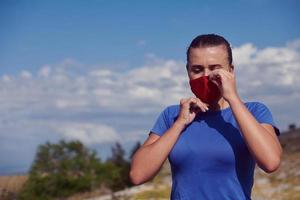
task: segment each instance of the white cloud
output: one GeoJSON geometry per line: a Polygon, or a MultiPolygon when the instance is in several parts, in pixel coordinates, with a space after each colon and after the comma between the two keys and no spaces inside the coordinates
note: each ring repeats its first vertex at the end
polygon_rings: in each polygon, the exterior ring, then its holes
{"type": "Polygon", "coordinates": [[[107,69],[96,69],[98,70],[93,70],[89,72],[90,77],[91,76],[100,77],[108,77],[112,75],[112,71],[111,71],[107,69]]]}
{"type": "Polygon", "coordinates": [[[72,109],[72,107],[81,107],[88,106],[88,102],[84,99],[83,98],[79,99],[59,99],[55,100],[55,104],[57,108],[62,109],[72,109]]]}
{"type": "Polygon", "coordinates": [[[51,69],[49,65],[46,65],[42,67],[41,68],[38,73],[38,76],[46,78],[47,77],[50,75],[51,69]]]}
{"type": "MultiPolygon", "coordinates": [[[[164,60],[152,54],[147,56],[147,63],[143,66],[120,73],[108,68],[89,69],[88,67],[71,59],[67,59],[60,63],[53,65],[43,65],[35,78],[31,72],[22,70],[20,78],[7,75],[3,76],[2,81],[6,82],[1,87],[1,92],[6,95],[2,98],[6,102],[0,109],[4,110],[7,108],[18,107],[33,113],[36,112],[47,112],[47,110],[79,111],[105,107],[109,112],[116,112],[129,113],[133,112],[142,113],[153,113],[165,105],[178,103],[180,99],[191,95],[188,84],[188,80],[185,68],[185,63],[182,61],[170,60],[164,60]],[[83,70],[85,70],[85,73],[73,73],[83,70]]],[[[265,99],[271,95],[276,98],[287,99],[286,95],[298,94],[300,90],[300,85],[298,76],[300,73],[300,58],[299,51],[294,48],[298,43],[297,39],[293,43],[289,43],[283,47],[270,47],[259,49],[249,42],[234,49],[234,60],[238,83],[238,87],[241,94],[245,99],[265,99]]]]}
{"type": "Polygon", "coordinates": [[[251,64],[253,61],[253,55],[257,52],[257,48],[252,44],[251,43],[247,43],[239,47],[234,48],[233,51],[233,56],[234,64],[240,67],[241,67],[245,64],[251,64]]]}
{"type": "MultiPolygon", "coordinates": [[[[33,76],[31,72],[22,70],[20,78],[9,75],[2,76],[2,80],[6,83],[0,86],[1,92],[4,95],[1,101],[6,102],[0,105],[0,109],[4,111],[17,107],[29,113],[44,113],[50,110],[56,110],[60,112],[78,112],[105,108],[106,112],[119,113],[155,113],[166,105],[178,103],[180,99],[192,95],[189,88],[185,65],[184,61],[168,60],[162,59],[153,54],[147,56],[147,63],[143,66],[125,71],[121,73],[108,68],[109,67],[95,69],[95,68],[90,69],[86,66],[71,59],[64,60],[63,62],[53,65],[43,65],[37,74],[37,77],[33,76]],[[74,73],[82,70],[86,71],[83,73],[74,73]]],[[[251,43],[247,43],[238,47],[233,50],[235,69],[237,76],[238,87],[241,95],[245,100],[254,100],[267,99],[271,96],[275,99],[283,99],[287,100],[290,96],[299,94],[300,88],[300,84],[298,76],[300,73],[300,58],[299,51],[295,48],[298,43],[298,39],[282,47],[269,47],[260,49],[251,43]]],[[[275,105],[275,100],[269,100],[265,103],[275,105]]],[[[277,101],[275,106],[284,107],[284,100],[280,105],[277,101]]],[[[294,118],[291,114],[291,120],[294,118]]]]}
{"type": "Polygon", "coordinates": [[[1,79],[3,82],[10,82],[12,80],[10,76],[8,75],[3,75],[1,79]]]}
{"type": "Polygon", "coordinates": [[[53,128],[56,128],[58,132],[62,134],[66,139],[77,140],[78,140],[88,145],[105,143],[119,141],[120,137],[112,127],[105,125],[101,124],[83,123],[77,123],[74,122],[70,123],[65,123],[58,125],[57,125],[53,128]]]}
{"type": "Polygon", "coordinates": [[[290,49],[294,49],[295,50],[300,49],[300,38],[299,38],[297,39],[296,39],[292,41],[287,42],[287,45],[286,46],[290,49]]]}
{"type": "MultiPolygon", "coordinates": [[[[184,61],[162,59],[150,53],[146,58],[146,64],[140,67],[121,72],[107,66],[100,68],[90,67],[70,59],[57,64],[50,64],[42,66],[36,73],[23,70],[16,76],[8,74],[1,76],[0,93],[0,111],[3,115],[0,121],[0,147],[5,141],[7,146],[16,146],[13,142],[30,134],[30,138],[23,145],[35,146],[49,138],[52,132],[56,138],[78,139],[89,145],[108,143],[118,140],[122,142],[134,141],[142,136],[147,134],[161,110],[169,104],[177,104],[181,98],[191,96],[184,61]]],[[[299,40],[295,40],[282,47],[274,47],[258,48],[252,44],[248,43],[235,48],[233,54],[239,94],[246,101],[263,101],[271,110],[275,120],[281,129],[285,129],[289,123],[299,123],[300,115],[296,107],[300,101],[300,63],[299,40]]],[[[9,154],[8,150],[2,149],[0,153],[0,157],[9,154]]]]}
{"type": "Polygon", "coordinates": [[[30,79],[32,76],[33,75],[29,72],[25,70],[23,70],[22,72],[21,70],[20,77],[26,79],[30,79]]]}
{"type": "Polygon", "coordinates": [[[282,99],[286,98],[287,93],[290,95],[300,92],[300,83],[298,76],[300,73],[300,53],[294,49],[291,49],[287,47],[270,47],[262,49],[257,49],[250,43],[234,49],[234,58],[236,65],[236,71],[238,79],[238,87],[242,90],[244,97],[249,99],[258,98],[264,98],[271,95],[274,97],[282,99]]]}

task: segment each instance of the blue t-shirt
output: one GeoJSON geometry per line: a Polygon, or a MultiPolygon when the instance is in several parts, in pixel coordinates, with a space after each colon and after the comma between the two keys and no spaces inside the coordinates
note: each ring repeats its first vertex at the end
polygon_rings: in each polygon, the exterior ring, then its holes
{"type": "MultiPolygon", "coordinates": [[[[191,124],[183,131],[173,147],[168,157],[171,166],[172,176],[172,183],[171,200],[240,200],[251,199],[251,194],[255,164],[255,160],[251,155],[246,145],[230,107],[219,111],[209,111],[205,113],[199,113],[191,124]]],[[[162,112],[151,130],[155,134],[161,136],[170,128],[178,116],[180,109],[179,105],[174,105],[168,107],[162,112]]],[[[277,135],[281,135],[275,125],[270,111],[264,104],[257,102],[244,103],[248,109],[253,115],[259,123],[264,123],[271,124],[275,129],[277,135]]]]}

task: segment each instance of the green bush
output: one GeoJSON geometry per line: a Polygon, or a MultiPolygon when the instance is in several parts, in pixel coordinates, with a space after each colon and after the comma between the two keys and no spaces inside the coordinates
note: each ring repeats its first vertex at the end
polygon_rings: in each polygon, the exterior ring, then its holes
{"type": "Polygon", "coordinates": [[[57,144],[48,143],[39,146],[29,174],[29,178],[20,194],[19,193],[18,199],[23,200],[31,199],[42,200],[55,199],[72,195],[78,192],[90,191],[98,187],[102,184],[110,188],[114,191],[124,188],[131,185],[128,177],[130,164],[124,157],[125,152],[119,143],[112,147],[112,156],[105,162],[101,162],[101,159],[97,158],[95,152],[88,149],[79,141],[73,141],[69,142],[61,141],[57,144]]]}

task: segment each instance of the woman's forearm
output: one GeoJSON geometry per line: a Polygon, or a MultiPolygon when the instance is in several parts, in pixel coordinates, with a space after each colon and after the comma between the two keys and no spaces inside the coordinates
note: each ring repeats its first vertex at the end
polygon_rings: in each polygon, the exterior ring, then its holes
{"type": "Polygon", "coordinates": [[[134,155],[132,159],[131,169],[130,174],[131,181],[135,184],[141,184],[151,179],[156,175],[166,159],[184,128],[184,124],[177,121],[173,125],[170,129],[169,129],[158,139],[153,143],[149,145],[141,147],[134,155]]]}
{"type": "Polygon", "coordinates": [[[271,172],[276,170],[280,163],[281,156],[282,150],[277,138],[275,137],[266,129],[259,123],[257,121],[253,116],[248,110],[239,98],[237,98],[232,101],[228,101],[232,110],[236,120],[243,135],[245,142],[247,145],[249,150],[255,159],[260,168],[267,172],[271,172]]]}

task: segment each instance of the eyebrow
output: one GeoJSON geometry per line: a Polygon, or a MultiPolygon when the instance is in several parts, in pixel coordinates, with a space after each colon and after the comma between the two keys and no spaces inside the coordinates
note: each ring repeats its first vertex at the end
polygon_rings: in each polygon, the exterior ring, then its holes
{"type": "MultiPolygon", "coordinates": [[[[202,68],[205,66],[196,64],[194,65],[192,65],[191,68],[202,68]]],[[[212,64],[207,67],[222,67],[222,65],[218,64],[212,64]]]]}

